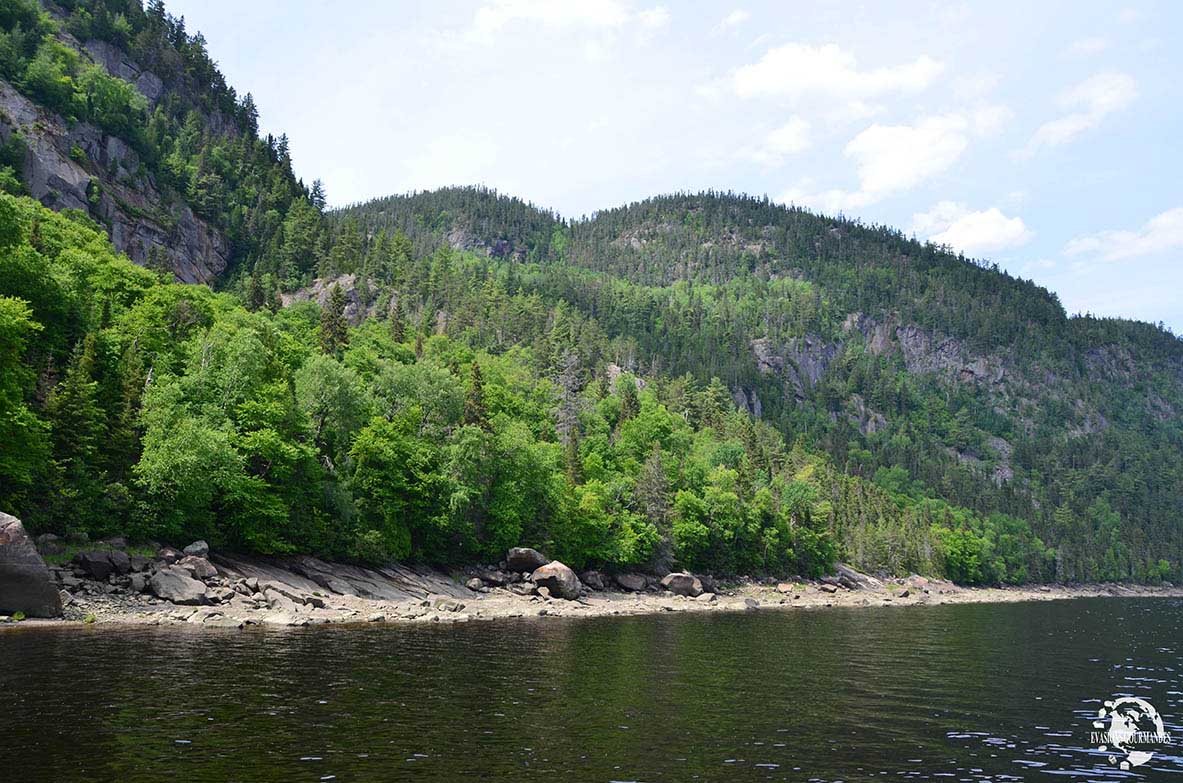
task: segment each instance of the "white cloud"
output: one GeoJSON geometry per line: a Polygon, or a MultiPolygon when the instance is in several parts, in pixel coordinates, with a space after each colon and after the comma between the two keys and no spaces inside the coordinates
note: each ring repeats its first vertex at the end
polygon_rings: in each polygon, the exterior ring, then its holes
{"type": "Polygon", "coordinates": [[[1067,51],[1067,55],[1076,57],[1094,55],[1106,50],[1110,45],[1107,39],[1100,37],[1086,37],[1074,41],[1069,47],[1067,51]]]}
{"type": "Polygon", "coordinates": [[[1030,157],[1043,148],[1054,147],[1067,142],[1081,133],[1096,127],[1108,116],[1128,106],[1137,96],[1137,83],[1130,75],[1116,72],[1102,72],[1082,82],[1059,96],[1057,103],[1065,111],[1063,115],[1040,126],[1024,148],[1019,153],[1021,157],[1030,157]]]}
{"type": "Polygon", "coordinates": [[[832,99],[867,97],[890,92],[918,92],[928,87],[944,69],[942,64],[924,55],[909,63],[860,71],[855,56],[834,44],[815,46],[794,43],[771,49],[758,62],[741,67],[732,74],[730,84],[735,93],[742,97],[770,96],[797,97],[807,94],[820,94],[832,99]]]}
{"type": "Polygon", "coordinates": [[[670,22],[671,16],[668,10],[665,6],[657,6],[653,8],[640,11],[636,16],[636,20],[641,27],[650,30],[655,30],[665,27],[670,22]]]}
{"type": "Polygon", "coordinates": [[[1183,207],[1178,207],[1159,214],[1148,221],[1138,230],[1105,231],[1071,240],[1065,248],[1065,254],[1072,256],[1091,256],[1107,261],[1114,261],[1173,250],[1183,249],[1183,207]]]}
{"type": "Polygon", "coordinates": [[[950,247],[967,255],[976,255],[1023,245],[1031,239],[1032,233],[1020,217],[1007,217],[996,207],[974,212],[964,205],[950,201],[942,201],[933,206],[928,212],[918,213],[913,216],[913,232],[936,244],[950,247]]]}
{"type": "Polygon", "coordinates": [[[862,191],[877,196],[908,189],[935,174],[942,172],[955,162],[968,146],[967,132],[969,123],[963,116],[955,114],[922,118],[915,126],[874,124],[859,134],[846,145],[845,154],[855,160],[862,191]]]}
{"type": "Polygon", "coordinates": [[[972,111],[971,116],[974,131],[978,134],[984,136],[994,135],[1003,129],[1013,118],[1014,114],[1009,108],[1003,105],[992,104],[980,106],[972,111]]]}
{"type": "Polygon", "coordinates": [[[924,181],[949,169],[969,147],[971,135],[985,135],[996,132],[1010,116],[1009,109],[999,106],[984,107],[970,115],[955,113],[922,117],[913,125],[889,125],[873,124],[854,137],[844,148],[844,155],[854,161],[860,188],[855,191],[832,189],[812,193],[805,182],[787,190],[778,199],[783,202],[805,205],[828,212],[843,211],[865,207],[891,195],[912,189],[924,181]]]}
{"type": "Polygon", "coordinates": [[[794,115],[784,125],[769,132],[760,146],[746,148],[740,152],[741,156],[760,163],[775,165],[781,164],[785,157],[802,152],[810,147],[810,123],[799,116],[794,115]]]}
{"type": "Polygon", "coordinates": [[[637,11],[619,0],[489,0],[474,13],[470,26],[458,35],[445,35],[445,42],[454,46],[492,44],[509,28],[518,24],[533,24],[555,31],[586,30],[611,31],[632,25],[641,30],[651,32],[667,25],[672,17],[664,5],[637,11]]]}
{"type": "Polygon", "coordinates": [[[718,28],[720,30],[732,29],[741,25],[748,21],[751,15],[747,10],[741,9],[736,9],[731,12],[719,23],[718,28]]]}

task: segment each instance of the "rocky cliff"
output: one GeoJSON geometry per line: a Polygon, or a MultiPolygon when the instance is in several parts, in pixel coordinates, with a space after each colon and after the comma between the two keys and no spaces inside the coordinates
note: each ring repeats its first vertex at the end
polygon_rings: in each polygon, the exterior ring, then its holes
{"type": "MultiPolygon", "coordinates": [[[[184,201],[164,195],[136,152],[124,141],[84,122],[72,123],[34,103],[7,81],[0,80],[0,143],[8,143],[18,134],[25,148],[22,176],[29,194],[54,210],[77,209],[85,212],[107,228],[116,247],[138,264],[171,270],[181,282],[208,283],[225,270],[231,253],[224,237],[194,213],[184,201]]],[[[151,102],[160,98],[161,81],[148,71],[139,71],[133,82],[151,102]]],[[[134,75],[134,67],[123,58],[113,59],[110,46],[96,44],[95,51],[107,55],[98,62],[117,69],[115,75],[134,75]]]]}

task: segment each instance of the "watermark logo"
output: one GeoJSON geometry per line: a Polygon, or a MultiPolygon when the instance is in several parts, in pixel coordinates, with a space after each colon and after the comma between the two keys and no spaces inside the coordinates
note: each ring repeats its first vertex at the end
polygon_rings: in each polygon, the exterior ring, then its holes
{"type": "Polygon", "coordinates": [[[1171,737],[1165,730],[1161,716],[1149,702],[1135,697],[1122,697],[1111,701],[1106,701],[1092,724],[1095,730],[1091,734],[1091,741],[1100,751],[1109,753],[1108,760],[1125,771],[1151,761],[1156,747],[1171,742],[1171,737]]]}

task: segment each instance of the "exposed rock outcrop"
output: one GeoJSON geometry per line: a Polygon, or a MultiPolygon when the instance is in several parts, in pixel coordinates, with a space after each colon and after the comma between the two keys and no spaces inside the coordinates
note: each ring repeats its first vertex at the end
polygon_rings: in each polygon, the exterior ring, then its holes
{"type": "Polygon", "coordinates": [[[357,276],[353,274],[344,274],[334,278],[317,278],[311,285],[289,293],[281,293],[281,302],[286,307],[296,302],[313,301],[323,308],[328,302],[334,285],[339,286],[344,296],[344,316],[351,325],[359,325],[367,318],[384,316],[381,306],[382,302],[364,295],[364,291],[360,288],[357,276]]]}
{"type": "Polygon", "coordinates": [[[0,511],[0,613],[9,614],[21,612],[30,617],[56,617],[62,614],[62,604],[59,592],[51,580],[49,571],[20,520],[0,511]]]}
{"type": "MultiPolygon", "coordinates": [[[[140,265],[157,264],[172,269],[177,280],[205,284],[225,270],[231,252],[223,236],[180,201],[170,202],[146,171],[138,154],[125,142],[86,123],[68,124],[65,119],[34,104],[6,81],[0,80],[0,142],[6,143],[18,132],[27,146],[22,172],[30,195],[54,210],[71,208],[81,210],[109,228],[114,246],[140,265]]],[[[141,72],[136,82],[153,91],[158,80],[141,72]]]]}

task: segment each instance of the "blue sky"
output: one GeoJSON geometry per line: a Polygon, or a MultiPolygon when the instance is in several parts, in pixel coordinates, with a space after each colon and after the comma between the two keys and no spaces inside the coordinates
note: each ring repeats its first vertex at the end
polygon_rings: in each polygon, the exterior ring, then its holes
{"type": "Polygon", "coordinates": [[[169,10],[203,33],[230,84],[256,98],[264,130],[288,133],[300,176],[324,181],[332,204],[451,184],[482,183],[573,217],[661,192],[715,188],[748,192],[892,226],[996,262],[1059,293],[1068,311],[1133,317],[1183,329],[1183,3],[1166,2],[743,2],[722,4],[642,0],[478,0],[423,3],[173,0],[169,10]]]}

